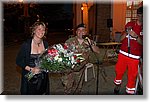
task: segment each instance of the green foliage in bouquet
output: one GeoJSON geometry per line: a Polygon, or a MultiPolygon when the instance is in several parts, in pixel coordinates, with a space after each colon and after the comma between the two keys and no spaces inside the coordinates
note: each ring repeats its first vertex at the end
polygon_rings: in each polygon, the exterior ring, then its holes
{"type": "Polygon", "coordinates": [[[54,45],[50,48],[48,49],[46,54],[44,56],[43,54],[40,60],[40,68],[48,70],[50,72],[62,72],[64,71],[73,69],[75,65],[80,65],[78,64],[84,60],[84,57],[83,59],[82,54],[76,54],[69,49],[66,45],[59,44],[55,44],[57,45],[54,45]]]}
{"type": "MultiPolygon", "coordinates": [[[[69,47],[67,45],[57,44],[49,48],[43,53],[39,56],[37,66],[43,71],[55,73],[58,73],[69,72],[76,66],[80,66],[80,63],[85,60],[82,56],[82,54],[76,54],[72,51],[70,50],[72,50],[72,46],[75,46],[73,45],[69,47]]],[[[31,73],[33,72],[31,70],[29,73],[24,76],[28,79],[28,82],[35,74],[31,73]]]]}
{"type": "Polygon", "coordinates": [[[62,58],[62,60],[60,63],[57,59],[56,61],[47,60],[47,58],[44,58],[42,59],[41,68],[44,69],[51,71],[60,71],[65,70],[71,68],[72,65],[69,59],[66,57],[67,58],[62,58]]]}

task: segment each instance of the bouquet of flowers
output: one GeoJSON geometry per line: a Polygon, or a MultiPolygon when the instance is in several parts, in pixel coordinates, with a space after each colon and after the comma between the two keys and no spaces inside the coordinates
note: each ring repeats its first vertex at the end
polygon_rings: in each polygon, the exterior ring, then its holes
{"type": "Polygon", "coordinates": [[[72,51],[72,48],[67,46],[67,44],[56,44],[51,47],[52,48],[47,49],[46,53],[45,54],[43,53],[40,57],[40,62],[39,60],[40,66],[40,68],[47,70],[51,72],[60,72],[65,70],[74,68],[75,65],[79,65],[83,60],[84,62],[84,57],[83,59],[82,54],[77,54],[72,51]]]}
{"type": "MultiPolygon", "coordinates": [[[[69,70],[72,70],[75,66],[79,66],[81,62],[85,60],[82,56],[82,54],[80,53],[76,54],[78,53],[72,52],[76,49],[75,48],[74,46],[67,46],[67,44],[57,44],[53,45],[54,46],[47,48],[49,49],[45,49],[47,50],[39,56],[38,66],[40,67],[42,71],[44,71],[56,73],[65,72],[69,70]]],[[[29,72],[26,76],[28,79],[29,80],[35,75],[31,72],[29,72]]]]}

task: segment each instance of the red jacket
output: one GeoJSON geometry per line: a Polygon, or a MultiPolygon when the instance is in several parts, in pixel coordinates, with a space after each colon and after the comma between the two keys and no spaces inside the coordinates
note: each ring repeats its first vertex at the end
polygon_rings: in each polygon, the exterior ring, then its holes
{"type": "MultiPolygon", "coordinates": [[[[133,57],[135,56],[139,56],[140,57],[142,55],[143,51],[143,46],[137,42],[135,38],[131,37],[130,38],[130,54],[132,55],[134,56],[129,56],[129,57],[139,59],[137,57],[133,57]]],[[[132,27],[132,30],[142,39],[143,39],[142,26],[143,25],[139,25],[135,22],[130,22],[125,25],[125,29],[128,27],[132,27]]],[[[125,55],[129,55],[128,52],[128,36],[126,36],[122,41],[121,49],[120,53],[124,54],[125,55]]]]}

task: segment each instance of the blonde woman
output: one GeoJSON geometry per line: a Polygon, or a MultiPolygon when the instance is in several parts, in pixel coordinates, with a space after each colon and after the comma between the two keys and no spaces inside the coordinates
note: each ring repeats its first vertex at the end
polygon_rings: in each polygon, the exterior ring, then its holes
{"type": "Polygon", "coordinates": [[[46,27],[44,23],[42,22],[36,22],[32,25],[31,30],[31,34],[32,38],[25,41],[21,47],[21,48],[17,56],[16,60],[16,64],[22,68],[22,75],[21,86],[21,90],[20,90],[22,95],[36,95],[45,94],[49,94],[49,84],[48,73],[45,72],[40,70],[40,69],[37,65],[38,61],[38,57],[47,47],[48,49],[48,42],[47,42],[43,39],[45,34],[46,34],[46,27]],[[34,77],[29,80],[24,76],[31,72],[34,74],[35,74],[34,77]]]}

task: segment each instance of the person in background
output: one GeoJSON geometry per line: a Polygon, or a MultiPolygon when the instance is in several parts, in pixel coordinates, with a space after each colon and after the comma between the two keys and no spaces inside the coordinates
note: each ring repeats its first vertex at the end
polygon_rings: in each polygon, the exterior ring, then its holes
{"type": "MultiPolygon", "coordinates": [[[[84,63],[82,63],[81,62],[80,67],[76,68],[80,70],[75,71],[75,70],[71,73],[68,74],[68,73],[63,76],[62,77],[62,81],[64,86],[65,92],[65,94],[81,94],[81,90],[83,85],[83,79],[84,75],[83,75],[85,67],[85,64],[89,63],[88,62],[88,58],[90,53],[89,52],[91,51],[90,46],[94,52],[98,53],[100,52],[98,47],[95,44],[93,40],[91,40],[87,37],[83,38],[85,37],[82,37],[87,35],[86,28],[84,24],[79,24],[76,29],[76,36],[71,38],[70,38],[65,42],[68,47],[73,47],[72,50],[73,52],[79,54],[77,53],[82,53],[82,54],[85,59],[84,63]]],[[[74,69],[76,69],[75,67],[74,69]]]]}
{"type": "Polygon", "coordinates": [[[115,70],[116,72],[116,76],[114,80],[115,85],[116,85],[114,89],[114,94],[119,94],[120,86],[121,88],[122,78],[126,70],[127,69],[128,69],[127,73],[128,79],[126,87],[126,93],[129,94],[135,94],[135,84],[137,76],[138,70],[139,60],[142,55],[143,47],[143,14],[143,7],[141,7],[137,9],[137,20],[135,21],[128,22],[125,26],[126,31],[124,32],[123,33],[121,37],[122,44],[119,52],[118,59],[115,70]]]}
{"type": "Polygon", "coordinates": [[[41,71],[39,67],[38,66],[38,58],[40,54],[48,48],[48,42],[43,39],[45,34],[46,34],[46,27],[44,23],[38,21],[33,24],[31,28],[32,37],[33,38],[29,39],[23,43],[18,54],[16,58],[16,64],[20,67],[22,68],[21,88],[20,90],[22,95],[38,95],[49,94],[49,84],[48,73],[44,71],[41,71]],[[30,72],[34,74],[34,76],[29,80],[26,78],[28,77],[24,77],[30,72]]]}

